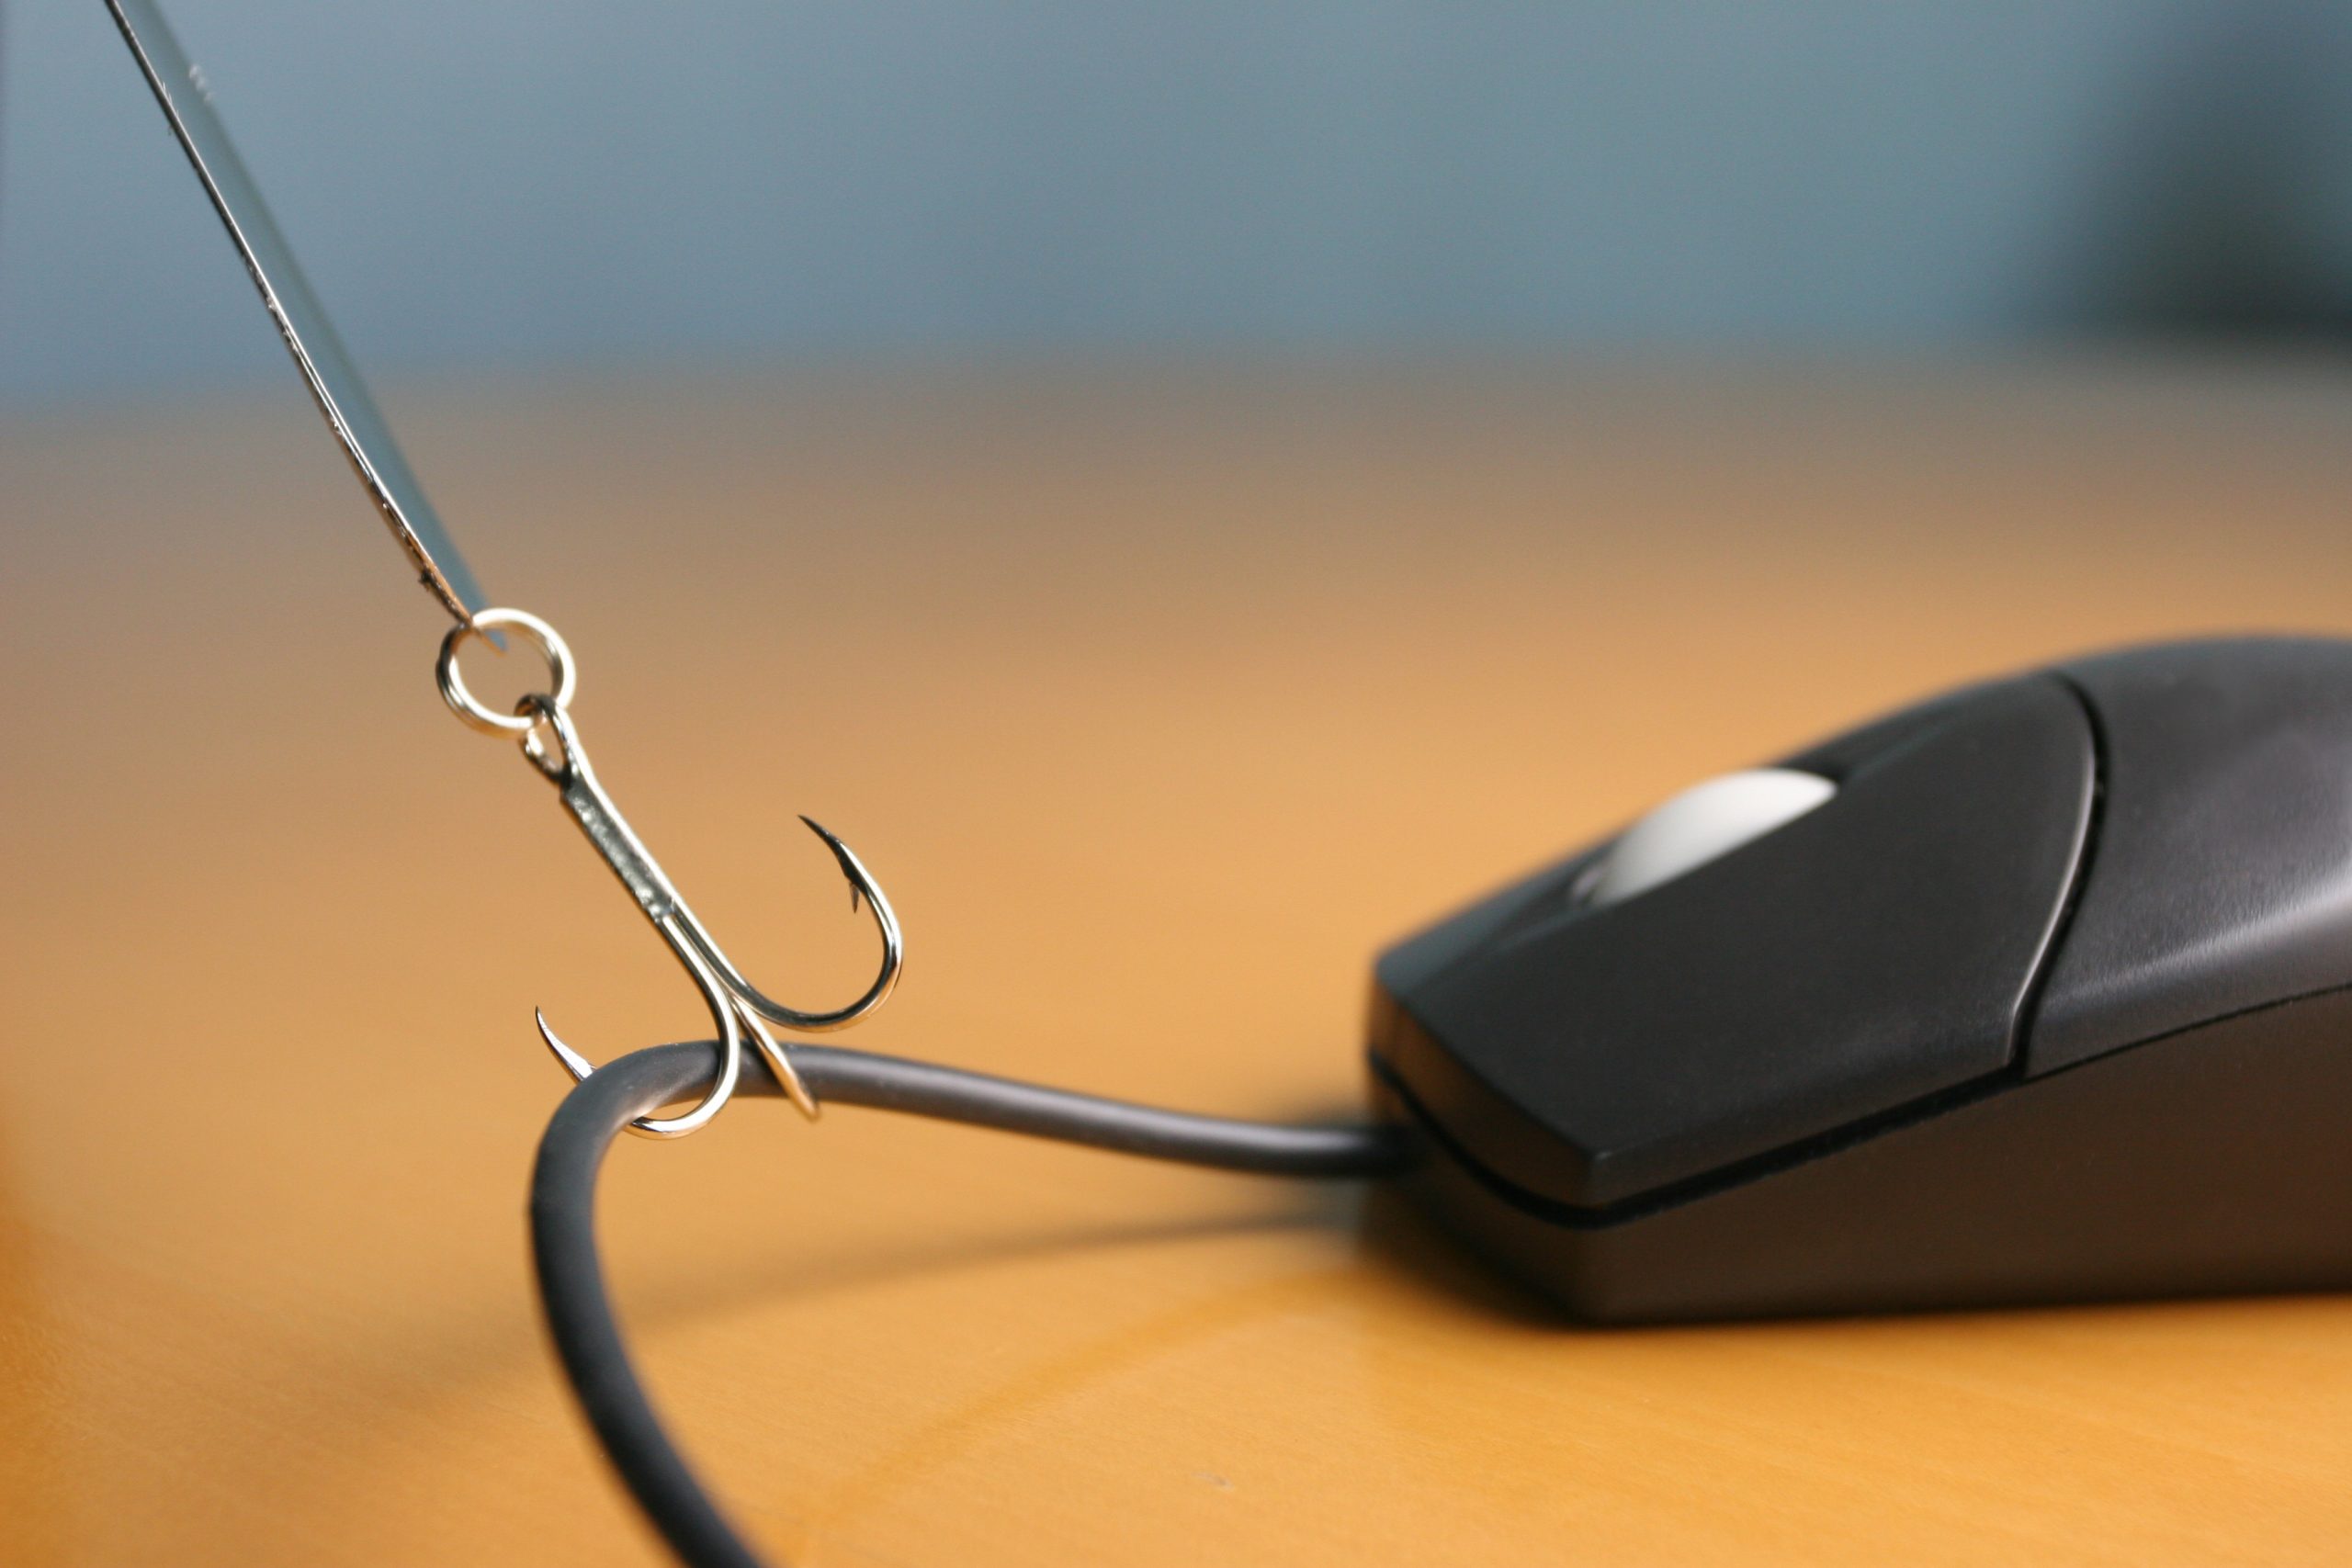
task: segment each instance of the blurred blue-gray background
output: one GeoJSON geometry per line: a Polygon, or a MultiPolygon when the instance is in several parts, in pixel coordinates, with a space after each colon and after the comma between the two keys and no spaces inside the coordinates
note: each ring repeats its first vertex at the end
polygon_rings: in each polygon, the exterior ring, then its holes
{"type": "MultiPolygon", "coordinates": [[[[2059,0],[1935,6],[1847,0],[1538,5],[1486,0],[705,3],[172,0],[170,11],[319,287],[366,364],[391,376],[1037,353],[1437,353],[1610,348],[1967,350],[2051,338],[2234,333],[2333,340],[2352,319],[2352,5],[2232,0],[2059,0]]],[[[98,0],[12,0],[0,14],[0,400],[18,407],[177,393],[285,375],[243,277],[98,0]]]]}

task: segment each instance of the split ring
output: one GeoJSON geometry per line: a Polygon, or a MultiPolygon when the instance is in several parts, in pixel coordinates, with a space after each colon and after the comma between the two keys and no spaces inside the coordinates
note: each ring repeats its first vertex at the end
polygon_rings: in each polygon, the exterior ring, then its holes
{"type": "Polygon", "coordinates": [[[535,646],[547,666],[550,691],[546,699],[558,713],[569,705],[576,688],[576,672],[568,645],[550,625],[532,614],[513,608],[490,608],[475,612],[469,622],[455,625],[443,639],[435,668],[436,683],[445,701],[461,720],[481,732],[514,739],[526,737],[541,722],[537,715],[503,714],[483,705],[468,689],[459,668],[458,654],[468,638],[495,630],[509,630],[535,646]]]}

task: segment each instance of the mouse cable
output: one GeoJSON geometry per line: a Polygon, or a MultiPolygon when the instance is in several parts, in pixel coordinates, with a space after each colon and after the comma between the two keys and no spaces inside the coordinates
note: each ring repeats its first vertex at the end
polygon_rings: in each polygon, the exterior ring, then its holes
{"type": "MultiPolygon", "coordinates": [[[[644,1049],[598,1067],[560,1102],[540,1143],[531,1183],[530,1221],[537,1284],[551,1339],[581,1407],[622,1481],[679,1559],[692,1568],[760,1568],[761,1562],[702,1486],[667,1433],[634,1369],[610,1300],[594,1232],[596,1179],[610,1145],[632,1120],[704,1089],[718,1075],[718,1048],[704,1041],[644,1049]]],[[[1284,1125],[1230,1120],[1161,1110],[852,1049],[796,1043],[791,1057],[808,1089],[821,1101],[907,1112],[1149,1157],[1236,1171],[1305,1179],[1369,1178],[1395,1173],[1408,1157],[1405,1134],[1396,1125],[1284,1125]]],[[[782,1088],[763,1070],[743,1074],[741,1092],[779,1097],[782,1088]]]]}

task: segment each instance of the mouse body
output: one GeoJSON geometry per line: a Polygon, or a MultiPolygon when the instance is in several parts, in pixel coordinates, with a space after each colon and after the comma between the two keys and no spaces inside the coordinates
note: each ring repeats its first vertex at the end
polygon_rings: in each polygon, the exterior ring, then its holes
{"type": "Polygon", "coordinates": [[[1422,1145],[1412,1180],[1448,1227],[1583,1320],[1618,1322],[1974,1306],[2352,1286],[2352,641],[2266,638],[2159,645],[2084,659],[1951,693],[1699,790],[1388,949],[1376,961],[1368,1049],[1374,1097],[1422,1145]]]}

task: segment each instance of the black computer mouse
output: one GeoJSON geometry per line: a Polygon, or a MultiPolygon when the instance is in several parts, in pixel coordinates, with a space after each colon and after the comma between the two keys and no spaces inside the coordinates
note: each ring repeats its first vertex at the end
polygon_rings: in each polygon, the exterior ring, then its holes
{"type": "Polygon", "coordinates": [[[1626,831],[1543,870],[1388,950],[1376,962],[1370,1052],[1375,1096],[1424,1145],[1413,1179],[1448,1226],[1586,1320],[1622,1321],[1945,1307],[2352,1286],[2352,642],[2276,638],[2153,645],[1962,689],[1673,800],[1626,831]]]}

